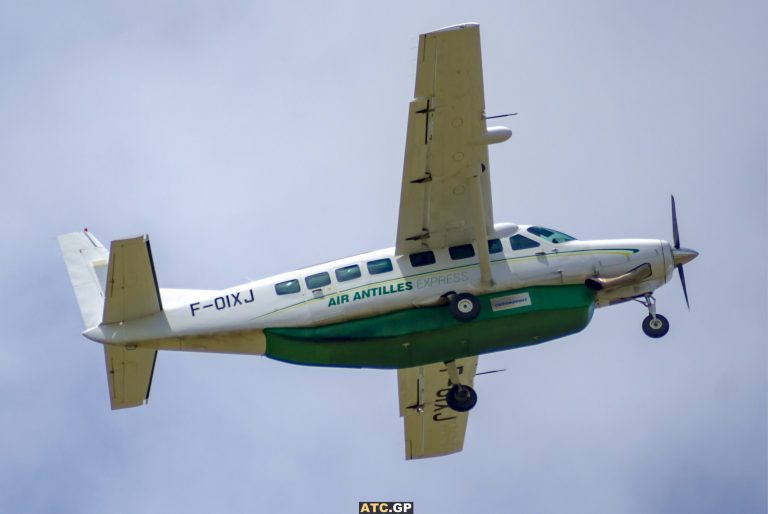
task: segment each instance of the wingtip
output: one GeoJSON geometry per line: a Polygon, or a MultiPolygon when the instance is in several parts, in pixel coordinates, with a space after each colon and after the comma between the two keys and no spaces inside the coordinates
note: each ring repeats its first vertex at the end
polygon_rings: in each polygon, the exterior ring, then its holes
{"type": "Polygon", "coordinates": [[[449,26],[428,32],[427,34],[432,34],[448,32],[468,29],[475,28],[479,28],[479,23],[475,22],[468,22],[449,26]]]}

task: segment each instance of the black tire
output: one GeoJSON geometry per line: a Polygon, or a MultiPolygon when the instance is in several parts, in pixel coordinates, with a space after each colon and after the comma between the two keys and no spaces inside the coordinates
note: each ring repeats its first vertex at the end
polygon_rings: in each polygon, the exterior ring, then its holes
{"type": "Polygon", "coordinates": [[[450,408],[457,412],[466,412],[472,409],[477,404],[477,395],[473,388],[465,385],[453,385],[448,392],[446,396],[446,402],[450,408]]]}
{"type": "Polygon", "coordinates": [[[479,315],[481,308],[479,300],[473,295],[469,293],[462,293],[454,295],[450,298],[449,309],[454,318],[460,321],[465,322],[473,320],[479,315]]]}
{"type": "Polygon", "coordinates": [[[668,333],[670,326],[669,321],[664,316],[657,314],[655,320],[650,315],[645,318],[642,324],[642,329],[646,335],[652,338],[661,338],[668,333]]]}

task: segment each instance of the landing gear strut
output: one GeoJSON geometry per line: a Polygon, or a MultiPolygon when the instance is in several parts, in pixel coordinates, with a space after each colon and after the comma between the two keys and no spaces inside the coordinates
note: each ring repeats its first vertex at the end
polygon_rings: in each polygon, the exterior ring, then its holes
{"type": "Polygon", "coordinates": [[[466,412],[472,409],[477,404],[477,395],[473,388],[469,386],[461,384],[458,369],[454,360],[445,362],[446,368],[452,385],[446,396],[446,402],[450,408],[457,412],[466,412]]]}
{"type": "Polygon", "coordinates": [[[663,316],[656,313],[656,301],[652,294],[646,294],[642,300],[635,300],[647,307],[649,314],[643,321],[642,328],[645,334],[652,338],[660,338],[667,334],[670,326],[669,321],[663,316]]]}

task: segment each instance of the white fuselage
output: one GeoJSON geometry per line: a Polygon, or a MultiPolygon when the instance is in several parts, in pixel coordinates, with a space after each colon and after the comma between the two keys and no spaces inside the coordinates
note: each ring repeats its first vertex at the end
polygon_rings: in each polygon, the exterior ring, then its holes
{"type": "Polygon", "coordinates": [[[630,286],[597,292],[596,305],[600,307],[652,292],[670,279],[674,268],[670,244],[666,241],[637,239],[550,242],[527,233],[527,227],[504,224],[488,237],[501,240],[501,251],[491,254],[493,286],[481,288],[478,257],[452,259],[448,249],[434,251],[435,264],[414,267],[407,256],[395,255],[392,248],[366,253],[278,275],[219,291],[161,290],[163,310],[150,317],[133,321],[99,326],[84,332],[88,338],[107,344],[125,344],[168,349],[235,352],[240,353],[263,353],[261,331],[266,328],[325,325],[415,307],[439,305],[448,293],[469,292],[477,295],[543,285],[578,284],[593,276],[608,277],[621,275],[644,263],[650,264],[652,272],[648,278],[630,286]],[[518,250],[512,249],[509,237],[513,233],[523,234],[538,243],[537,247],[518,250]],[[392,271],[373,275],[369,273],[366,264],[381,259],[391,259],[392,271]],[[335,275],[336,269],[359,265],[360,277],[340,282],[335,275]],[[313,289],[307,287],[306,278],[327,271],[331,279],[330,284],[313,289]],[[277,295],[275,285],[292,280],[299,280],[300,290],[296,293],[277,295]]]}

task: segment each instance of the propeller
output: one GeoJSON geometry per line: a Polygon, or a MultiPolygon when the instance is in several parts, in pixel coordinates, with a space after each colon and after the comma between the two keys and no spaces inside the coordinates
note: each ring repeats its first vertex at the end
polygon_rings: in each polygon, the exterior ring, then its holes
{"type": "Polygon", "coordinates": [[[688,296],[683,265],[698,257],[698,252],[690,249],[681,247],[677,220],[675,200],[674,195],[671,195],[672,218],[673,232],[673,246],[672,253],[674,263],[678,271],[687,307],[690,311],[690,306],[688,296]]]}

